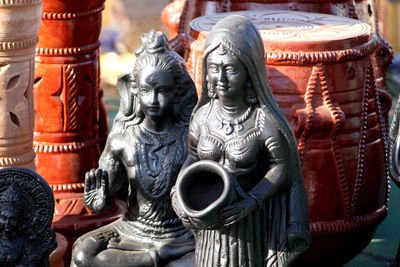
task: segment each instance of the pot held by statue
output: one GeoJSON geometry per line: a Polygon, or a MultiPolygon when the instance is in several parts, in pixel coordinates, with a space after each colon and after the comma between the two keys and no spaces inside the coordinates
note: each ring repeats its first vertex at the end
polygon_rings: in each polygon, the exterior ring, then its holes
{"type": "Polygon", "coordinates": [[[201,160],[191,165],[182,172],[177,181],[176,188],[177,199],[181,203],[183,212],[191,219],[191,224],[200,229],[216,229],[222,226],[220,211],[228,205],[233,203],[245,195],[234,177],[233,177],[225,170],[223,166],[216,162],[208,160],[201,160]]]}
{"type": "MultiPolygon", "coordinates": [[[[340,265],[352,258],[368,244],[377,226],[386,216],[388,191],[386,150],[388,106],[381,106],[381,98],[390,103],[391,97],[383,91],[377,89],[373,63],[371,56],[380,45],[380,40],[374,37],[370,26],[356,20],[329,15],[288,11],[267,11],[263,12],[231,12],[241,14],[251,19],[258,27],[264,40],[265,56],[269,81],[277,101],[284,112],[296,135],[302,165],[310,215],[310,229],[313,239],[310,249],[300,259],[300,263],[327,265],[326,258],[332,265],[340,265]]],[[[186,43],[188,66],[199,92],[201,81],[201,64],[204,42],[210,29],[216,22],[230,13],[201,17],[191,22],[191,42],[186,43]]]]}

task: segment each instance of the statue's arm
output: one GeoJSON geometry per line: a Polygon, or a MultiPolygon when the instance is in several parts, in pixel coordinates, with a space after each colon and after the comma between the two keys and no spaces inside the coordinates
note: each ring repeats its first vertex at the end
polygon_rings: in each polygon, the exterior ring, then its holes
{"type": "Polygon", "coordinates": [[[258,206],[262,205],[265,201],[269,199],[280,190],[286,184],[288,175],[287,165],[289,157],[288,156],[288,146],[283,136],[279,132],[277,135],[266,138],[264,142],[264,148],[270,168],[267,172],[265,176],[247,193],[257,201],[258,206]]]}
{"type": "Polygon", "coordinates": [[[99,170],[107,171],[108,175],[108,188],[110,196],[113,196],[128,186],[128,181],[126,171],[124,166],[122,162],[122,158],[124,150],[125,145],[126,145],[124,140],[120,134],[113,134],[108,137],[105,148],[99,160],[99,170]]]}
{"type": "Polygon", "coordinates": [[[195,118],[192,122],[189,127],[188,138],[187,157],[181,169],[181,171],[182,171],[192,164],[198,161],[199,161],[199,159],[197,153],[197,147],[200,134],[200,130],[197,122],[195,121],[196,117],[195,118]]]}
{"type": "MultiPolygon", "coordinates": [[[[265,201],[281,190],[287,179],[287,167],[286,144],[282,140],[275,137],[269,137],[263,143],[266,157],[269,162],[264,162],[270,166],[270,168],[266,174],[247,194],[247,196],[242,196],[242,199],[228,206],[221,210],[220,216],[223,221],[225,226],[229,226],[238,222],[238,221],[257,209],[263,208],[265,201]]],[[[260,160],[264,160],[263,156],[260,160]]]]}
{"type": "MultiPolygon", "coordinates": [[[[195,162],[199,160],[197,153],[197,146],[199,135],[197,124],[192,122],[189,127],[188,138],[187,157],[182,167],[177,179],[179,179],[181,172],[186,168],[195,162]]],[[[170,194],[171,196],[172,206],[174,210],[177,215],[182,221],[185,226],[190,229],[192,228],[188,216],[183,211],[181,206],[177,198],[175,184],[172,189],[170,194]]]]}
{"type": "Polygon", "coordinates": [[[85,205],[93,212],[98,213],[102,213],[111,207],[112,203],[111,198],[113,196],[123,188],[127,186],[128,180],[126,177],[126,172],[122,165],[121,158],[123,151],[122,149],[125,145],[122,139],[114,135],[110,135],[107,140],[106,146],[99,161],[99,168],[88,171],[85,176],[85,184],[84,197],[85,205]]]}

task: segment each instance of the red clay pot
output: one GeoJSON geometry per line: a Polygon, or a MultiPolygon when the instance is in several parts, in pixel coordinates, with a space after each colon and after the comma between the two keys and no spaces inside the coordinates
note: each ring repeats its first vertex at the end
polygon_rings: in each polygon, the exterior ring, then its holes
{"type": "Polygon", "coordinates": [[[123,212],[120,204],[103,216],[91,215],[85,207],[83,199],[83,187],[85,172],[97,166],[97,162],[100,156],[100,145],[105,140],[107,133],[107,115],[99,91],[99,38],[101,27],[101,13],[104,8],[104,0],[45,0],[43,4],[42,20],[39,32],[39,42],[36,51],[36,61],[34,85],[35,111],[34,149],[37,154],[35,161],[38,173],[43,176],[51,186],[55,195],[55,215],[53,221],[54,229],[67,237],[70,246],[66,254],[67,259],[70,254],[70,248],[77,237],[89,231],[114,220],[123,212]]]}
{"type": "MultiPolygon", "coordinates": [[[[298,1],[288,0],[175,0],[163,10],[162,18],[164,23],[169,29],[171,33],[171,46],[180,53],[183,53],[183,47],[182,43],[187,41],[186,38],[190,31],[190,22],[199,16],[210,15],[218,13],[236,11],[254,11],[277,10],[285,10],[309,12],[330,14],[357,19],[370,25],[372,29],[372,35],[380,40],[380,46],[375,50],[373,60],[374,71],[377,84],[377,90],[382,91],[382,95],[387,92],[386,79],[386,71],[392,61],[393,53],[389,44],[380,36],[377,23],[378,19],[375,2],[374,0],[360,0],[356,1],[344,0],[302,0],[298,1]]],[[[390,110],[391,102],[386,102],[385,98],[380,98],[381,104],[390,110]]]]}
{"type": "MultiPolygon", "coordinates": [[[[341,265],[359,253],[369,242],[378,224],[385,218],[387,210],[388,184],[386,149],[388,108],[383,109],[379,100],[383,98],[390,103],[391,97],[382,91],[378,91],[375,84],[374,68],[371,56],[380,45],[380,39],[373,37],[370,26],[359,21],[331,15],[286,11],[266,11],[264,12],[240,12],[252,20],[260,29],[266,53],[265,58],[269,81],[277,101],[287,117],[297,138],[310,214],[310,228],[313,238],[311,247],[298,261],[299,266],[318,266],[341,265]]],[[[204,42],[211,27],[221,18],[231,13],[201,17],[191,22],[191,42],[185,43],[188,54],[188,68],[199,90],[201,85],[201,67],[204,42]]]]}

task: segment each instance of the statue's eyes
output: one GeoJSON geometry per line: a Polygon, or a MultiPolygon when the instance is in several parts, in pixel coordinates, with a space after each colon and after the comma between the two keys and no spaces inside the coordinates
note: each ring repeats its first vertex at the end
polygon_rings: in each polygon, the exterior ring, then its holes
{"type": "Polygon", "coordinates": [[[219,70],[218,66],[214,65],[209,65],[208,69],[212,72],[215,73],[219,71],[219,70]]]}
{"type": "Polygon", "coordinates": [[[165,88],[160,88],[158,89],[159,93],[164,94],[168,92],[169,91],[165,88]]]}
{"type": "Polygon", "coordinates": [[[231,66],[227,66],[226,68],[226,72],[231,74],[235,74],[237,71],[237,69],[235,67],[231,66]]]}

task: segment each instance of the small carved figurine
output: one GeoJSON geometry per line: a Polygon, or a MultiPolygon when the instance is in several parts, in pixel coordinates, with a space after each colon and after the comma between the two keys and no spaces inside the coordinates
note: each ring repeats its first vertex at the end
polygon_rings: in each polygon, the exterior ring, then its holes
{"type": "Polygon", "coordinates": [[[15,266],[49,266],[49,255],[56,247],[55,234],[51,227],[54,210],[54,197],[51,189],[44,179],[31,170],[23,168],[9,168],[0,170],[0,266],[8,267],[15,266]]]}
{"type": "Polygon", "coordinates": [[[173,207],[187,227],[193,231],[196,240],[195,257],[195,266],[288,266],[293,260],[307,249],[310,243],[310,235],[308,229],[308,211],[305,192],[295,138],[283,113],[278,106],[269,86],[264,59],[264,50],[261,37],[254,24],[244,17],[235,15],[224,18],[217,23],[207,37],[203,60],[203,77],[201,98],[195,109],[189,129],[189,155],[176,182],[176,191],[172,190],[173,207]]]}
{"type": "Polygon", "coordinates": [[[122,219],[88,233],[81,237],[75,242],[73,250],[73,266],[162,266],[172,261],[179,262],[179,258],[194,250],[193,236],[184,226],[173,210],[170,197],[170,191],[175,182],[180,169],[186,158],[187,129],[191,113],[197,101],[197,97],[194,84],[188,73],[184,59],[169,49],[167,37],[160,32],[152,31],[142,36],[142,45],[136,52],[136,62],[132,73],[120,77],[117,85],[121,98],[120,110],[115,119],[113,128],[107,140],[106,146],[99,161],[99,169],[88,171],[85,180],[85,203],[90,210],[99,213],[110,207],[112,197],[123,191],[128,191],[127,202],[128,210],[122,219]]]}

